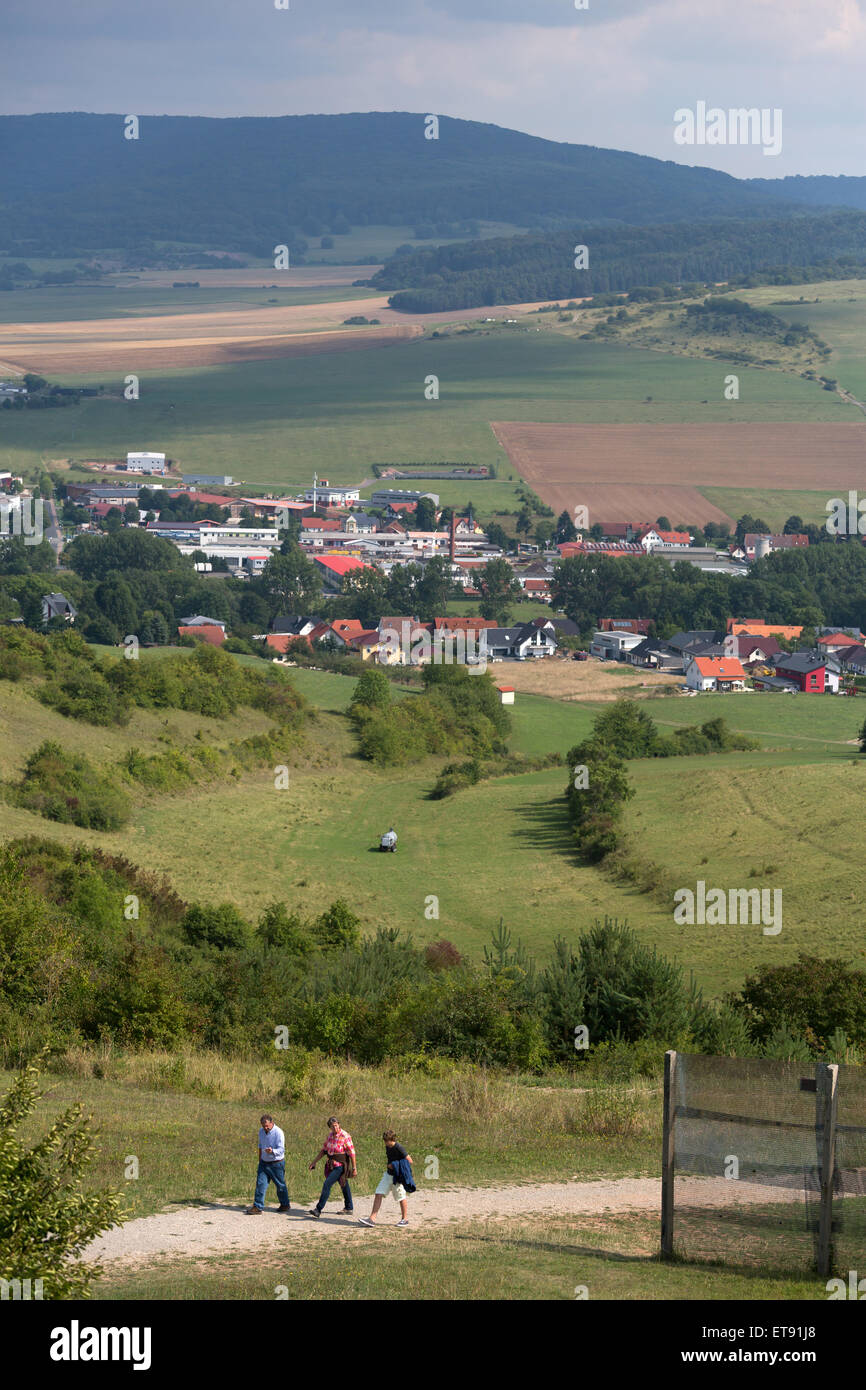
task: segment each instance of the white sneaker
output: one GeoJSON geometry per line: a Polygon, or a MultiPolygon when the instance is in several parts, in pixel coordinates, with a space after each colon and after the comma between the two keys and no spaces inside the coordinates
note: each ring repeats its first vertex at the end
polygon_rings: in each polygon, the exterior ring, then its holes
{"type": "Polygon", "coordinates": [[[398,1227],[408,1227],[410,1223],[407,1219],[403,1219],[396,1223],[398,1227]]]}

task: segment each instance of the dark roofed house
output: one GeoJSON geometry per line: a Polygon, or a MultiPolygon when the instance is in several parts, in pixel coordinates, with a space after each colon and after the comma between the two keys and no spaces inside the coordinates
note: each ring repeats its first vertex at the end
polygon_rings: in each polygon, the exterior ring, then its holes
{"type": "Polygon", "coordinates": [[[537,619],[531,622],[507,628],[496,628],[488,630],[486,636],[487,656],[521,660],[542,658],[553,654],[557,647],[556,634],[552,622],[542,619],[537,619]]]}
{"type": "Polygon", "coordinates": [[[836,656],[841,665],[842,669],[859,674],[866,674],[866,646],[856,644],[836,652],[836,656]]]}
{"type": "Polygon", "coordinates": [[[43,625],[47,625],[52,619],[60,618],[69,623],[74,623],[78,611],[71,602],[61,593],[53,593],[41,597],[43,625]]]}
{"type": "MultiPolygon", "coordinates": [[[[668,639],[667,645],[677,651],[683,652],[688,651],[694,653],[694,649],[717,645],[717,634],[715,630],[692,630],[678,632],[668,639]]],[[[700,651],[701,655],[713,653],[700,651]]]]}
{"type": "Polygon", "coordinates": [[[802,693],[823,693],[828,686],[838,688],[838,675],[827,672],[827,660],[822,653],[811,651],[800,651],[790,654],[783,654],[774,658],[775,676],[794,682],[802,693]]]}
{"type": "Polygon", "coordinates": [[[728,634],[725,640],[725,648],[727,653],[736,657],[742,662],[747,664],[768,661],[782,651],[776,638],[772,636],[756,636],[746,633],[736,634],[728,634]]]}
{"type": "Polygon", "coordinates": [[[640,643],[625,654],[625,661],[636,666],[675,674],[683,672],[684,658],[682,653],[673,649],[669,644],[646,636],[640,643]]]}
{"type": "Polygon", "coordinates": [[[317,616],[281,615],[275,617],[271,620],[270,629],[272,633],[296,636],[306,636],[323,620],[317,616]]]}

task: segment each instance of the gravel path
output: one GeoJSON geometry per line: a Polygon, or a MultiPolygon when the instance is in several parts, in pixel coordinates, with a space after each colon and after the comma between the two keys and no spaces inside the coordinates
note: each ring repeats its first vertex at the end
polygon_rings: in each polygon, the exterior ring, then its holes
{"type": "MultiPolygon", "coordinates": [[[[304,1238],[329,1239],[356,1228],[357,1216],[370,1214],[371,1196],[356,1197],[355,1217],[341,1217],[339,1201],[334,1199],[316,1225],[306,1217],[306,1207],[293,1207],[291,1212],[280,1216],[272,1203],[262,1218],[245,1216],[243,1206],[217,1203],[177,1207],[152,1216],[135,1219],[95,1240],[84,1252],[83,1259],[138,1264],[162,1256],[201,1256],[257,1249],[265,1238],[271,1247],[278,1241],[284,1245],[304,1238]]],[[[471,1220],[498,1220],[532,1214],[597,1214],[629,1211],[660,1212],[661,1180],[644,1178],[586,1182],[575,1181],[476,1188],[461,1188],[427,1185],[409,1199],[411,1227],[396,1234],[410,1237],[413,1228],[471,1220]]],[[[677,1203],[703,1207],[802,1201],[802,1192],[716,1178],[684,1178],[676,1180],[677,1203]]],[[[400,1213],[396,1203],[386,1198],[377,1225],[391,1230],[400,1213]]]]}

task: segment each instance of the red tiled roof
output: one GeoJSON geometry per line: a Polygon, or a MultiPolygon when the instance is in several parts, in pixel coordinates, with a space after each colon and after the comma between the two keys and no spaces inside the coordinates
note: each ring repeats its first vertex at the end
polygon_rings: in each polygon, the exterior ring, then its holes
{"type": "Polygon", "coordinates": [[[777,624],[769,624],[748,620],[744,621],[729,618],[727,622],[727,631],[735,635],[746,634],[754,636],[772,636],[783,637],[789,640],[801,637],[802,631],[802,626],[797,626],[777,624]]]}
{"type": "Polygon", "coordinates": [[[434,618],[433,622],[434,630],[465,631],[491,629],[498,627],[494,620],[486,620],[469,616],[455,616],[434,618]]]}
{"type": "Polygon", "coordinates": [[[702,676],[726,680],[731,679],[744,679],[746,674],[739,660],[732,658],[697,657],[695,661],[699,672],[702,676]]]}
{"type": "Polygon", "coordinates": [[[371,567],[354,556],[314,556],[315,561],[329,570],[333,573],[341,576],[357,568],[367,568],[371,567]]]}
{"type": "Polygon", "coordinates": [[[360,620],[352,619],[332,621],[330,625],[332,631],[347,641],[357,637],[365,630],[360,620]]]}
{"type": "Polygon", "coordinates": [[[226,639],[226,632],[219,626],[201,624],[189,626],[179,626],[177,630],[180,636],[192,636],[203,640],[211,645],[220,646],[226,639]]]}

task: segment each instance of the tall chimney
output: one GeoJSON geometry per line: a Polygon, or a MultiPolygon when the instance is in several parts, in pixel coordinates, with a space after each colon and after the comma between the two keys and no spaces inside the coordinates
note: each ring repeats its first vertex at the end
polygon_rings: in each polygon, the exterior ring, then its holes
{"type": "Polygon", "coordinates": [[[457,520],[456,513],[452,513],[450,532],[449,554],[452,565],[455,561],[456,535],[456,528],[457,520]]]}

